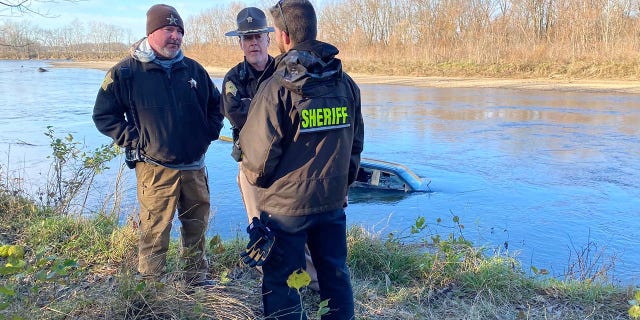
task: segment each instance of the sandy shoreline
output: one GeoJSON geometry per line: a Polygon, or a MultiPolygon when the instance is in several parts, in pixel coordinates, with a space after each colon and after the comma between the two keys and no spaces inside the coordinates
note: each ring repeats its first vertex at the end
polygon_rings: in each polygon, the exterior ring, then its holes
{"type": "MultiPolygon", "coordinates": [[[[469,78],[440,77],[384,76],[357,74],[349,73],[358,84],[388,84],[421,87],[456,88],[499,88],[529,90],[544,90],[563,91],[624,93],[629,94],[640,93],[640,81],[606,80],[528,79],[469,78]]],[[[52,62],[52,68],[87,68],[107,70],[117,62],[111,61],[92,61],[72,62],[52,62]]],[[[222,78],[229,69],[218,67],[205,67],[211,76],[222,78]]]]}

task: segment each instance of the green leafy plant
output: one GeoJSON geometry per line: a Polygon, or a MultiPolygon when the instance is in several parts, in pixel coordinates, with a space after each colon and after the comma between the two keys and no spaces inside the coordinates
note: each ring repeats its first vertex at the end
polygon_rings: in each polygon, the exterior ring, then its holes
{"type": "Polygon", "coordinates": [[[14,303],[23,303],[27,305],[31,305],[38,299],[38,295],[41,291],[52,292],[49,288],[60,282],[67,282],[70,278],[78,275],[80,271],[80,266],[75,260],[59,257],[49,254],[50,252],[44,248],[40,250],[33,256],[26,260],[24,247],[16,245],[2,246],[9,250],[3,250],[3,258],[7,260],[0,267],[0,277],[2,277],[4,285],[0,285],[0,311],[8,308],[14,303]]]}
{"type": "Polygon", "coordinates": [[[417,218],[414,224],[414,225],[411,226],[411,234],[417,234],[421,232],[427,228],[426,219],[425,217],[421,216],[417,218]]]}
{"type": "Polygon", "coordinates": [[[634,299],[630,301],[629,300],[630,307],[628,311],[629,316],[635,320],[636,320],[640,318],[640,290],[636,290],[638,291],[635,291],[634,299]]]}
{"type": "MultiPolygon", "coordinates": [[[[289,275],[287,282],[288,287],[296,290],[300,298],[300,304],[301,310],[300,315],[300,319],[303,319],[303,315],[305,314],[305,310],[303,301],[303,297],[300,290],[303,288],[308,286],[311,282],[310,275],[306,271],[302,269],[298,269],[289,275]]],[[[320,302],[318,309],[316,314],[319,319],[330,311],[328,304],[330,299],[327,299],[320,302]]]]}
{"type": "Polygon", "coordinates": [[[11,286],[0,286],[0,297],[2,298],[0,301],[0,311],[7,309],[11,304],[11,300],[15,295],[16,294],[15,289],[11,286]]]}
{"type": "Polygon", "coordinates": [[[52,126],[48,126],[45,134],[50,140],[50,146],[52,150],[52,154],[48,158],[53,159],[52,167],[53,173],[53,177],[49,182],[46,193],[46,203],[54,207],[58,213],[67,212],[71,204],[72,200],[80,196],[82,200],[79,207],[84,208],[94,180],[96,175],[109,168],[108,163],[117,156],[120,150],[112,145],[102,145],[98,147],[91,152],[86,152],[84,147],[79,141],[75,140],[73,135],[69,133],[66,137],[62,138],[57,137],[52,126]]]}
{"type": "Polygon", "coordinates": [[[549,271],[547,269],[541,268],[540,269],[532,265],[530,268],[534,275],[548,275],[549,273],[549,271]]]}
{"type": "Polygon", "coordinates": [[[291,288],[296,290],[300,299],[301,312],[300,313],[300,319],[303,319],[304,313],[305,315],[304,308],[303,299],[301,294],[300,289],[309,285],[311,281],[309,274],[305,270],[299,269],[290,274],[287,280],[287,285],[291,288]]]}

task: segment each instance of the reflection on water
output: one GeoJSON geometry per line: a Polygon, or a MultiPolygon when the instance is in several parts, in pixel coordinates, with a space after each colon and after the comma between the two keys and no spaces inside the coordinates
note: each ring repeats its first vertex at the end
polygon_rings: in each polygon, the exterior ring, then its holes
{"type": "MultiPolygon", "coordinates": [[[[421,177],[430,178],[432,193],[411,194],[352,190],[347,213],[350,224],[361,224],[376,232],[398,232],[408,229],[418,216],[425,216],[428,223],[435,224],[438,217],[446,221],[454,213],[465,225],[464,236],[480,245],[501,249],[508,242],[509,253],[518,253],[526,269],[529,264],[550,270],[553,275],[560,275],[567,269],[567,261],[574,250],[592,242],[618,258],[615,279],[629,283],[638,282],[637,263],[640,253],[634,246],[640,236],[640,189],[640,104],[634,95],[488,89],[418,88],[399,86],[362,84],[361,88],[365,123],[365,157],[404,164],[421,177]]],[[[55,126],[60,134],[68,132],[92,146],[111,142],[96,131],[91,120],[91,112],[96,93],[104,76],[104,71],[80,69],[52,69],[44,74],[35,71],[43,62],[6,62],[0,62],[0,157],[9,163],[10,171],[33,181],[43,180],[49,170],[44,159],[50,152],[44,132],[49,124],[55,126]]],[[[214,216],[210,231],[228,238],[244,232],[246,217],[235,180],[237,166],[230,156],[230,144],[215,141],[207,154],[214,216]]],[[[102,182],[104,186],[96,202],[111,190],[110,175],[106,174],[102,182]]],[[[129,205],[126,214],[134,211],[136,191],[129,187],[129,205]]],[[[222,79],[213,79],[219,86],[222,79]]],[[[128,172],[130,182],[134,173],[128,172]]]]}
{"type": "Polygon", "coordinates": [[[349,197],[349,205],[360,204],[375,203],[392,205],[396,205],[401,201],[413,195],[412,193],[408,193],[403,191],[391,190],[382,190],[359,188],[354,188],[350,190],[349,197]]]}

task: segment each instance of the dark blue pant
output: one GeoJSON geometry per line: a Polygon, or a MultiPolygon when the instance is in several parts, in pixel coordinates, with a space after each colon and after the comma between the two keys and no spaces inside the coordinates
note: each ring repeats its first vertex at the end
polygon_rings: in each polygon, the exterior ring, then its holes
{"type": "Polygon", "coordinates": [[[296,290],[288,287],[286,281],[290,274],[299,269],[305,269],[305,242],[309,247],[312,258],[317,269],[321,300],[329,299],[330,312],[321,318],[325,320],[354,319],[354,303],[349,271],[346,262],[347,253],[346,234],[346,218],[343,208],[338,210],[312,215],[296,217],[262,213],[263,219],[268,221],[267,226],[274,231],[276,239],[272,254],[263,267],[264,274],[262,287],[264,311],[267,318],[285,320],[291,319],[299,320],[301,311],[300,304],[300,298],[296,290]]]}

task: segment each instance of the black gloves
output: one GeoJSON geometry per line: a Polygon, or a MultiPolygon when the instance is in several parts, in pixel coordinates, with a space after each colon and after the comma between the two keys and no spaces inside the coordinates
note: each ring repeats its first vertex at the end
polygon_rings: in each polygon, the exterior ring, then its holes
{"type": "Polygon", "coordinates": [[[260,219],[254,217],[251,223],[247,228],[247,232],[249,235],[249,242],[245,251],[240,253],[243,262],[250,267],[261,266],[266,262],[268,258],[275,241],[275,237],[272,231],[262,223],[260,219]]]}
{"type": "Polygon", "coordinates": [[[140,154],[140,152],[136,147],[135,149],[131,147],[126,147],[125,150],[125,162],[128,167],[128,168],[133,169],[136,167],[136,163],[142,161],[144,161],[143,160],[140,154]]]}
{"type": "Polygon", "coordinates": [[[239,144],[239,134],[240,130],[234,127],[232,127],[233,146],[231,155],[233,159],[237,162],[243,161],[242,160],[242,151],[239,144]]]}
{"type": "Polygon", "coordinates": [[[232,151],[231,155],[233,159],[237,162],[241,162],[242,160],[242,151],[239,144],[239,141],[235,140],[233,144],[232,151]]]}

